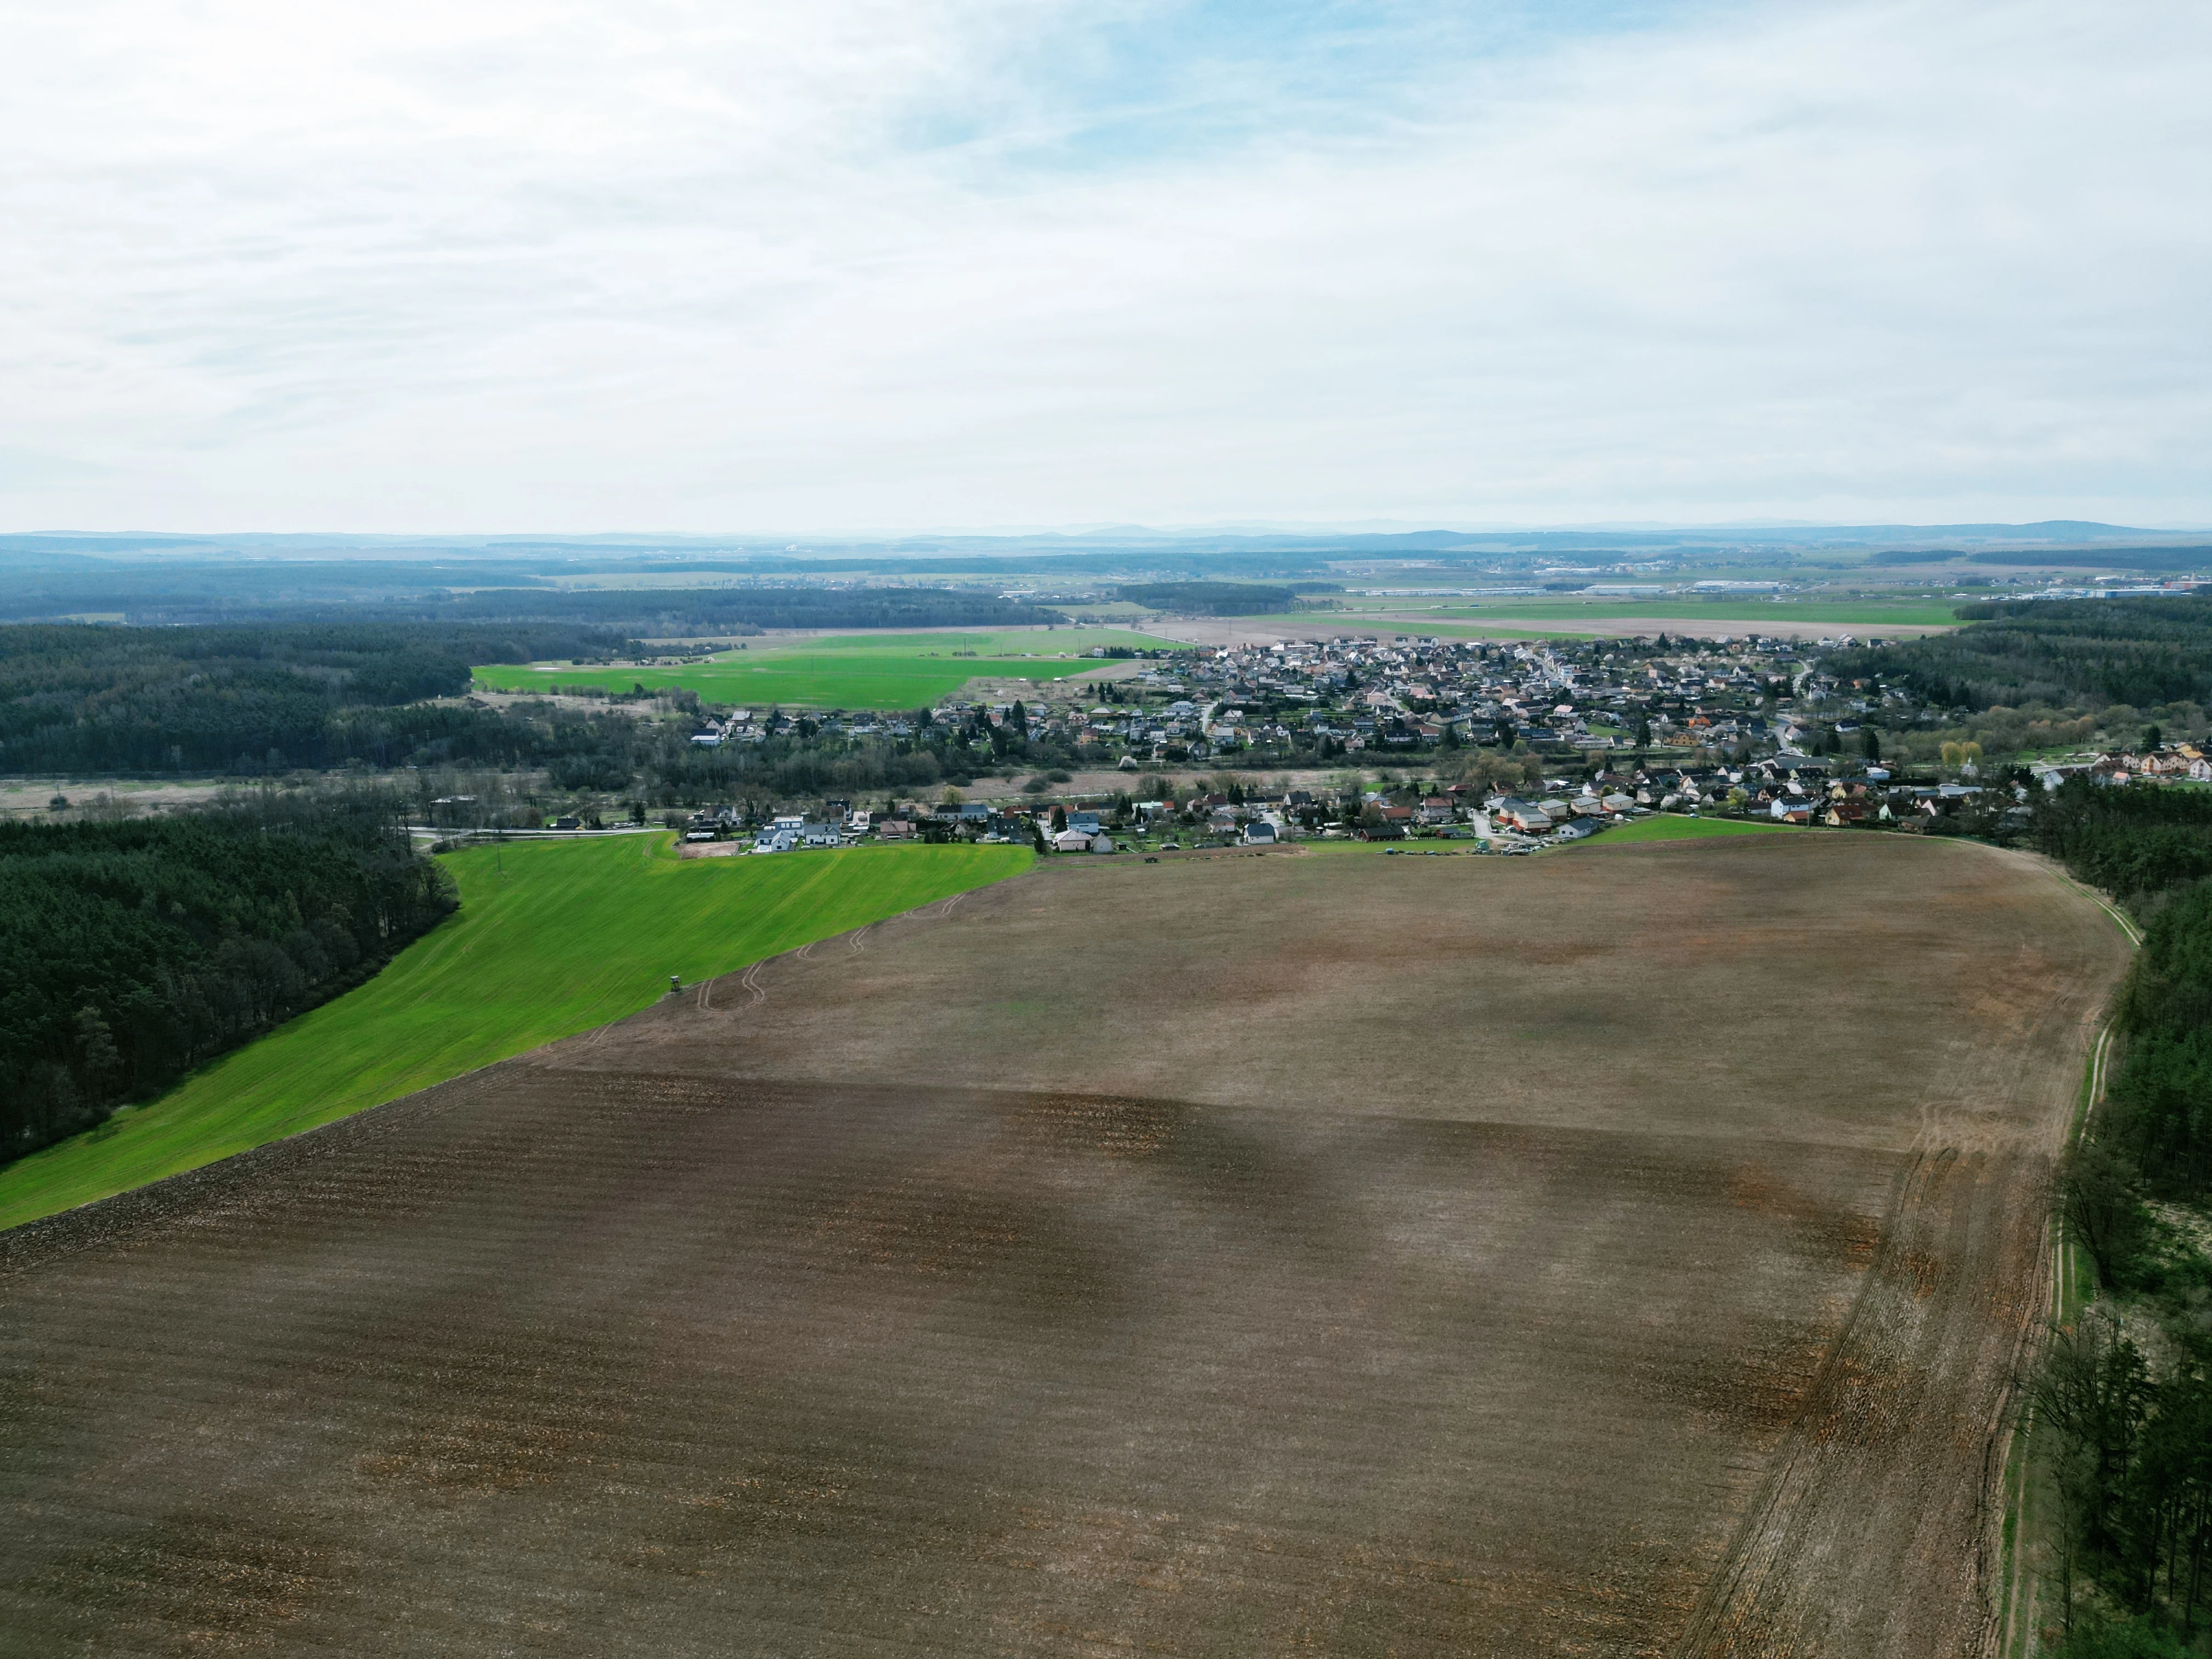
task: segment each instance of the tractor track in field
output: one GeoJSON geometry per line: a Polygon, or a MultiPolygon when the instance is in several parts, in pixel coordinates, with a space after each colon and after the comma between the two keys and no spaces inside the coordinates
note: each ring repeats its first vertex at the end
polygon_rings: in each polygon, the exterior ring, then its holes
{"type": "MultiPolygon", "coordinates": [[[[828,939],[811,941],[793,950],[757,961],[744,969],[738,976],[738,988],[750,994],[751,1006],[769,1001],[769,993],[763,976],[769,969],[780,961],[811,963],[818,961],[814,954],[818,945],[835,945],[840,938],[845,941],[848,956],[862,956],[868,951],[867,935],[894,922],[922,919],[941,919],[949,912],[950,901],[939,901],[906,915],[892,916],[881,922],[872,922],[828,939]]],[[[702,981],[691,1004],[702,1012],[714,1010],[712,990],[716,980],[702,981]]]]}
{"type": "MultiPolygon", "coordinates": [[[[1675,1650],[1678,1659],[1837,1650],[2007,1655],[2033,1614],[2034,1589],[2018,1563],[2025,1541],[2015,1523],[2008,1561],[2006,1518],[2018,1513],[2008,1465],[2028,1425],[2017,1398],[2021,1377],[2055,1301],[2064,1306],[2064,1249],[2048,1215],[2048,1182],[2057,1150],[2082,1133],[2102,1092],[2113,1033],[2101,1016],[2087,1015],[2073,1030],[2084,1054],[2086,1109],[2051,1115],[2040,1132],[1966,1151],[1949,1143],[1964,1133],[1928,1096],[1918,1109],[1922,1130],[1886,1218],[1875,1257],[1805,1402],[1675,1650]]],[[[2045,860],[2002,854],[2098,906],[2131,949],[2141,936],[2124,914],[2045,860]]]]}
{"type": "Polygon", "coordinates": [[[1798,1414],[1675,1651],[1683,1659],[1838,1651],[1972,1655],[1993,1653],[1999,1629],[1993,1590],[2001,1573],[1989,1500],[2012,1379],[2032,1322],[2026,1305],[1994,1322],[2007,1285],[2040,1255],[2034,1214],[2041,1171],[2034,1159],[1924,1145],[1907,1162],[1866,1277],[1798,1414]]]}
{"type": "MultiPolygon", "coordinates": [[[[763,979],[763,972],[779,961],[813,963],[817,945],[834,945],[840,937],[845,940],[848,956],[863,956],[868,951],[867,936],[896,922],[948,920],[966,894],[957,893],[909,912],[871,923],[827,939],[811,941],[792,951],[758,961],[746,968],[738,978],[739,988],[750,993],[753,1006],[769,1001],[769,993],[763,979]]],[[[702,1011],[711,1010],[711,981],[702,984],[695,1006],[702,1011]]]]}

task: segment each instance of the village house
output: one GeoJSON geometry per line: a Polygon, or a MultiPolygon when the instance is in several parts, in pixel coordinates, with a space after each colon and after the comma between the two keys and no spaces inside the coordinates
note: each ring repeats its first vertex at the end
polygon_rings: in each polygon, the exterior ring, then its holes
{"type": "Polygon", "coordinates": [[[1549,812],[1536,804],[1516,798],[1509,797],[1500,800],[1492,810],[1494,817],[1523,834],[1540,835],[1550,832],[1555,824],[1549,812]]]}

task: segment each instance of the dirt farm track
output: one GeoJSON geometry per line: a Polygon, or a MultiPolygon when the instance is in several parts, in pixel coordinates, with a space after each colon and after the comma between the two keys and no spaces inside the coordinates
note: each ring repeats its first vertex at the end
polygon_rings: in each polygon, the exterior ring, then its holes
{"type": "Polygon", "coordinates": [[[2043,1188],[2124,947],[2108,918],[2033,860],[1960,843],[1816,834],[1587,848],[1535,860],[1386,858],[1364,850],[1198,862],[1072,860],[673,997],[639,1017],[161,1187],[0,1236],[0,1652],[766,1655],[1972,1655],[1994,1650],[1997,1445],[2009,1376],[2040,1310],[2043,1188]]]}

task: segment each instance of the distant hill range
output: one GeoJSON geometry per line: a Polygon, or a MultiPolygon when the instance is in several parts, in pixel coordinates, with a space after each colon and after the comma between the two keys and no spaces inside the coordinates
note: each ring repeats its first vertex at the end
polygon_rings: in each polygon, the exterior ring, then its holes
{"type": "Polygon", "coordinates": [[[1619,526],[1489,530],[1412,529],[1402,531],[1150,529],[1143,526],[1048,532],[783,537],[630,533],[567,537],[531,536],[369,535],[311,532],[193,535],[143,532],[0,532],[0,566],[59,568],[118,560],[190,560],[218,556],[268,561],[455,561],[535,571],[551,560],[571,570],[626,568],[644,558],[664,568],[821,570],[825,558],[843,555],[857,568],[876,568],[884,559],[962,554],[1032,566],[1039,556],[1311,551],[1347,556],[1470,551],[1561,551],[1663,548],[2002,545],[2048,546],[2127,542],[2149,546],[2212,539],[2212,530],[2169,532],[2063,519],[2018,524],[1619,526]],[[711,560],[708,563],[668,565],[666,560],[711,560]]]}
{"type": "Polygon", "coordinates": [[[1176,610],[1237,615],[1291,608],[1288,589],[1264,594],[1221,584],[1324,586],[1317,578],[1391,566],[1528,575],[1565,562],[1600,568],[1647,558],[1681,566],[1870,560],[1878,565],[1989,564],[2170,573],[2212,568],[2212,532],[2165,532],[2089,521],[2050,520],[2026,524],[1643,526],[1501,530],[1267,528],[1160,531],[1127,526],[1059,532],[809,538],[630,534],[574,537],[41,532],[0,535],[0,621],[76,620],[157,624],[313,618],[556,623],[600,626],[645,636],[795,628],[997,627],[1066,620],[1060,605],[1120,594],[1176,610]]]}

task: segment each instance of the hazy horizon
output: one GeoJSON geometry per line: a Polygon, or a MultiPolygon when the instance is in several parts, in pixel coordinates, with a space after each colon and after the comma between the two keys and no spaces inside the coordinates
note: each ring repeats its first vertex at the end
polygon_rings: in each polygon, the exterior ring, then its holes
{"type": "Polygon", "coordinates": [[[1748,536],[1786,544],[1792,532],[1826,538],[1860,532],[1901,541],[1954,534],[1962,540],[2094,541],[2139,535],[2161,537],[2212,535],[2212,525],[2121,525],[2077,520],[1926,524],[1841,524],[1815,520],[1744,520],[1730,523],[1638,521],[1486,523],[1370,520],[1354,521],[1222,521],[1196,524],[1132,524],[865,526],[769,531],[735,529],[691,531],[645,528],[359,531],[324,529],[238,531],[135,527],[99,531],[65,526],[0,529],[0,544],[46,538],[101,542],[266,543],[270,542],[459,544],[605,541],[623,544],[659,541],[722,544],[785,539],[801,550],[831,543],[894,543],[927,538],[1028,541],[1128,537],[1164,541],[1210,538],[1400,538],[1425,535],[1483,537],[1555,535],[1698,537],[1748,536]]]}

